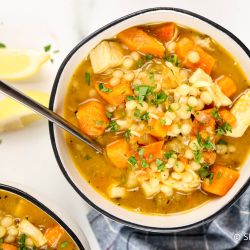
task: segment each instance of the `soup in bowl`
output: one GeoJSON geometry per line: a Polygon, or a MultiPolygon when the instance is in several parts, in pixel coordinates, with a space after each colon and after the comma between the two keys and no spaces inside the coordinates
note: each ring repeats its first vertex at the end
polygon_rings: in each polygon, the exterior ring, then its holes
{"type": "MultiPolygon", "coordinates": [[[[78,237],[58,216],[38,200],[21,190],[5,184],[0,184],[0,248],[4,250],[31,249],[64,249],[70,250],[85,249],[78,237]]],[[[81,241],[82,239],[88,248],[88,244],[81,234],[81,241]]],[[[71,220],[72,228],[76,229],[71,220]]]]}
{"type": "Polygon", "coordinates": [[[248,77],[244,73],[249,64],[248,51],[233,35],[211,22],[194,14],[183,11],[160,8],[147,10],[135,13],[114,22],[87,38],[72,51],[59,70],[52,93],[50,107],[58,112],[105,148],[105,155],[100,155],[70,135],[61,132],[50,125],[53,145],[60,167],[73,186],[89,203],[111,217],[134,226],[157,230],[169,230],[185,228],[210,217],[231,202],[246,182],[249,176],[242,177],[243,168],[247,160],[249,149],[248,142],[250,137],[249,124],[249,104],[248,77]]]}

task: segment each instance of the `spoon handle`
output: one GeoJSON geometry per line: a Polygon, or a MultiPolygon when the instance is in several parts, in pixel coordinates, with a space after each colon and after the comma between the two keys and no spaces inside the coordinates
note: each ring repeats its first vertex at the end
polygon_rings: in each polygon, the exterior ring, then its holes
{"type": "Polygon", "coordinates": [[[104,153],[102,147],[86,135],[83,135],[79,129],[75,126],[54,112],[25,95],[14,88],[13,88],[6,84],[1,81],[0,82],[0,91],[14,99],[24,105],[41,115],[53,123],[57,125],[68,132],[76,137],[100,153],[104,153]]]}

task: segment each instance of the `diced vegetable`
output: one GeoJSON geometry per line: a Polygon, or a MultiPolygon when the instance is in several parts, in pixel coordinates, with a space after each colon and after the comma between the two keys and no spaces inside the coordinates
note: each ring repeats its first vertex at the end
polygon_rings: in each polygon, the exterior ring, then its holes
{"type": "Polygon", "coordinates": [[[224,76],[220,77],[220,78],[216,80],[216,82],[219,86],[222,91],[227,97],[231,97],[237,90],[237,87],[235,83],[230,77],[226,76],[224,76]]]}
{"type": "Polygon", "coordinates": [[[16,250],[19,249],[15,246],[10,244],[4,243],[1,244],[1,249],[4,250],[16,250]]]}
{"type": "Polygon", "coordinates": [[[124,187],[120,187],[115,185],[111,185],[108,189],[108,194],[110,198],[114,199],[119,198],[123,198],[126,194],[126,189],[124,187]]]}
{"type": "Polygon", "coordinates": [[[143,147],[144,149],[144,158],[149,162],[151,162],[158,158],[162,158],[162,153],[161,151],[164,144],[164,141],[159,141],[145,146],[143,147]]]}
{"type": "Polygon", "coordinates": [[[130,86],[131,85],[126,82],[122,82],[119,84],[113,87],[111,87],[111,85],[98,82],[97,83],[96,81],[95,88],[101,97],[107,102],[115,106],[117,106],[124,102],[125,102],[127,96],[129,96],[133,94],[130,86]],[[102,90],[104,89],[101,84],[104,84],[105,89],[109,89],[105,91],[102,90]]]}
{"type": "Polygon", "coordinates": [[[59,225],[56,225],[56,226],[49,228],[45,233],[45,235],[44,235],[47,241],[47,244],[52,248],[57,248],[57,246],[60,240],[64,233],[64,229],[59,225]]]}
{"type": "Polygon", "coordinates": [[[230,134],[228,134],[228,136],[237,137],[241,137],[245,132],[249,126],[250,124],[250,90],[248,90],[238,99],[231,110],[231,113],[235,116],[236,120],[237,121],[232,130],[230,134]]]}
{"type": "Polygon", "coordinates": [[[219,114],[222,120],[227,123],[232,127],[236,124],[236,118],[229,110],[225,109],[222,109],[218,111],[219,114]]]}
{"type": "Polygon", "coordinates": [[[40,247],[46,244],[47,242],[47,240],[39,229],[29,222],[28,220],[24,219],[20,222],[19,226],[19,230],[21,234],[24,234],[30,237],[33,241],[36,246],[36,247],[40,247]]]}
{"type": "Polygon", "coordinates": [[[178,56],[184,60],[185,60],[185,64],[188,68],[195,69],[200,68],[204,70],[207,74],[210,74],[212,70],[215,63],[215,59],[201,48],[201,47],[195,45],[195,43],[191,40],[185,37],[183,38],[177,42],[176,48],[176,52],[178,56]],[[199,60],[197,63],[193,63],[187,60],[186,61],[187,56],[190,51],[194,51],[198,53],[199,55],[199,60]]]}
{"type": "Polygon", "coordinates": [[[167,24],[160,25],[153,29],[153,32],[157,38],[163,42],[167,42],[171,40],[174,37],[176,29],[176,25],[173,23],[165,23],[167,24]]]}
{"type": "Polygon", "coordinates": [[[103,41],[93,49],[90,53],[90,58],[92,66],[94,73],[101,73],[108,69],[108,68],[113,67],[119,66],[122,62],[124,54],[122,49],[119,43],[115,42],[105,41],[103,41]]]}
{"type": "Polygon", "coordinates": [[[79,106],[76,116],[78,120],[80,128],[83,132],[90,136],[95,137],[102,135],[105,131],[109,124],[109,121],[106,115],[104,106],[98,101],[88,101],[79,106]]]}
{"type": "Polygon", "coordinates": [[[148,181],[146,181],[141,184],[142,189],[146,197],[151,197],[160,192],[161,187],[158,179],[151,179],[148,181]]]}
{"type": "Polygon", "coordinates": [[[227,167],[216,165],[218,166],[212,166],[210,170],[213,175],[211,176],[214,178],[207,179],[202,183],[202,187],[206,192],[221,196],[225,195],[231,188],[239,177],[239,172],[238,172],[227,167]]]}
{"type": "Polygon", "coordinates": [[[163,57],[164,55],[165,49],[162,43],[161,43],[151,36],[142,30],[138,28],[133,27],[119,33],[117,37],[123,43],[128,46],[129,49],[132,50],[139,51],[146,54],[151,54],[158,57],[163,57]]]}
{"type": "Polygon", "coordinates": [[[151,119],[149,123],[150,128],[148,133],[153,136],[157,137],[158,138],[164,138],[167,134],[169,130],[170,126],[162,124],[161,119],[151,119]]]}
{"type": "Polygon", "coordinates": [[[107,145],[106,148],[107,155],[110,160],[116,167],[121,168],[126,168],[128,165],[129,150],[129,146],[126,140],[124,139],[119,139],[107,145]]]}
{"type": "Polygon", "coordinates": [[[216,159],[216,152],[212,151],[206,151],[202,154],[204,158],[204,160],[205,162],[211,165],[215,163],[216,159]]]}

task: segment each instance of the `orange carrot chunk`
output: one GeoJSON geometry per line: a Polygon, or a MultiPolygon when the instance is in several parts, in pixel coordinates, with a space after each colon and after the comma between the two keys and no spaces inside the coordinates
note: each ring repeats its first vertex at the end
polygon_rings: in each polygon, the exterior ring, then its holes
{"type": "Polygon", "coordinates": [[[141,29],[134,27],[121,32],[117,36],[119,40],[127,46],[130,50],[137,51],[147,54],[151,54],[158,57],[163,57],[164,55],[165,49],[163,45],[163,44],[158,41],[153,37],[149,35],[141,29]]]}
{"type": "Polygon", "coordinates": [[[220,78],[216,80],[216,82],[219,86],[224,94],[228,97],[230,97],[237,91],[237,87],[235,83],[231,78],[226,76],[224,76],[220,77],[220,78]]]}
{"type": "Polygon", "coordinates": [[[4,250],[16,250],[19,249],[15,246],[10,244],[4,243],[1,244],[1,249],[4,250]]]}
{"type": "Polygon", "coordinates": [[[191,39],[185,37],[178,41],[178,42],[176,46],[176,53],[183,61],[184,59],[184,65],[189,68],[194,70],[198,68],[200,68],[204,70],[207,74],[210,74],[212,70],[215,63],[215,59],[200,47],[196,45],[195,44],[191,39]],[[199,55],[199,59],[197,63],[193,63],[188,60],[188,55],[190,51],[197,52],[199,55]]]}
{"type": "Polygon", "coordinates": [[[64,233],[64,229],[59,225],[56,225],[56,226],[49,228],[45,233],[45,235],[44,235],[47,240],[47,244],[52,248],[57,248],[57,246],[60,240],[64,233]]]}
{"type": "Polygon", "coordinates": [[[105,84],[101,82],[96,82],[95,87],[95,88],[98,93],[104,100],[112,105],[117,106],[124,102],[125,102],[126,96],[132,95],[133,94],[129,83],[125,82],[121,82],[121,83],[113,87],[109,84],[105,84]],[[104,86],[104,88],[101,87],[104,86]]]}
{"type": "Polygon", "coordinates": [[[218,111],[219,114],[221,118],[224,122],[226,122],[233,127],[236,123],[236,118],[229,110],[225,109],[222,109],[218,111]]]}
{"type": "Polygon", "coordinates": [[[102,135],[107,127],[109,123],[109,121],[106,115],[104,106],[98,101],[87,101],[79,107],[76,116],[77,117],[80,128],[83,132],[90,136],[95,137],[102,135]]]}
{"type": "Polygon", "coordinates": [[[221,165],[211,166],[211,172],[213,173],[213,177],[211,180],[207,179],[206,178],[202,184],[202,187],[206,192],[221,196],[225,195],[231,188],[239,177],[239,172],[238,172],[227,167],[219,166],[221,165]]]}
{"type": "Polygon", "coordinates": [[[160,119],[156,120],[157,119],[151,119],[149,123],[150,128],[148,133],[153,136],[154,136],[158,138],[164,138],[167,134],[169,130],[170,126],[165,125],[161,124],[161,120],[160,119]]]}
{"type": "Polygon", "coordinates": [[[128,159],[130,151],[129,150],[129,146],[125,139],[119,139],[111,143],[106,146],[106,152],[108,157],[113,164],[118,168],[126,168],[128,165],[128,159]]]}
{"type": "Polygon", "coordinates": [[[157,38],[163,42],[167,42],[171,40],[174,36],[176,28],[176,25],[173,23],[165,23],[167,24],[160,25],[153,29],[153,32],[157,38]]]}
{"type": "Polygon", "coordinates": [[[158,158],[162,158],[162,153],[161,151],[164,144],[164,141],[159,141],[145,146],[143,147],[144,149],[144,158],[149,162],[151,162],[158,158]]]}

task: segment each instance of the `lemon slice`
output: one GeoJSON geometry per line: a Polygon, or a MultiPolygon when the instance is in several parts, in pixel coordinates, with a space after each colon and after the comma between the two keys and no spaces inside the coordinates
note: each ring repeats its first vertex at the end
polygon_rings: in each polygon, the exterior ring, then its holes
{"type": "Polygon", "coordinates": [[[49,54],[40,51],[32,50],[23,50],[15,49],[1,48],[0,51],[0,79],[5,80],[18,80],[31,76],[37,72],[43,63],[45,63],[50,58],[49,54]]]}
{"type": "MultiPolygon", "coordinates": [[[[40,116],[30,109],[16,101],[10,98],[4,98],[4,99],[0,101],[0,132],[14,130],[22,128],[27,125],[37,120],[41,119],[41,116],[40,116]]],[[[45,106],[48,106],[49,100],[49,95],[41,92],[35,91],[27,91],[29,92],[24,93],[38,102],[45,106]]]]}

